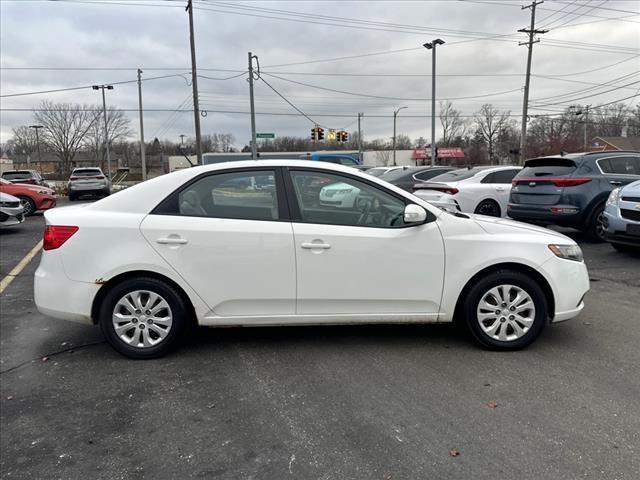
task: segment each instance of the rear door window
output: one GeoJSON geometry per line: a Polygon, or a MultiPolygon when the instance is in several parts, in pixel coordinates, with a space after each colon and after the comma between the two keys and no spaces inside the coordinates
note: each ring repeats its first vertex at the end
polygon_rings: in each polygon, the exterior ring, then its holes
{"type": "Polygon", "coordinates": [[[504,170],[493,173],[493,181],[490,183],[501,184],[510,184],[515,176],[520,171],[516,169],[512,169],[510,170],[504,170]]]}
{"type": "Polygon", "coordinates": [[[627,175],[640,175],[640,157],[630,156],[624,156],[614,157],[598,160],[598,165],[604,174],[627,175]]]}

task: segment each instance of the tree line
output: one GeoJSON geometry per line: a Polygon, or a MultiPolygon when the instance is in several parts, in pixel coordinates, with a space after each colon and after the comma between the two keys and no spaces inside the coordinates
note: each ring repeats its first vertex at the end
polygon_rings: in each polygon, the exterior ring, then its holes
{"type": "MultiPolygon", "coordinates": [[[[107,133],[105,137],[103,110],[100,106],[43,101],[33,112],[33,122],[42,126],[39,133],[40,151],[54,155],[59,159],[60,173],[64,176],[70,172],[78,153],[83,152],[103,167],[105,161],[107,139],[114,154],[112,158],[120,158],[126,166],[139,165],[140,150],[138,142],[132,139],[131,121],[122,110],[110,106],[106,113],[107,133]]],[[[631,107],[621,103],[598,107],[572,106],[555,115],[531,116],[528,128],[526,152],[528,157],[583,150],[594,136],[640,136],[640,105],[631,107]]],[[[464,116],[450,101],[440,102],[439,117],[442,134],[437,142],[438,146],[463,148],[468,163],[506,163],[517,159],[520,140],[520,122],[507,110],[501,110],[491,104],[485,104],[471,117],[464,116]]],[[[325,141],[320,144],[314,143],[310,137],[283,136],[259,141],[258,151],[311,151],[321,149],[358,150],[358,131],[351,133],[347,142],[325,141]]],[[[35,129],[25,125],[13,128],[13,137],[2,146],[3,151],[15,156],[34,156],[38,149],[35,129]]],[[[147,144],[146,151],[151,155],[191,155],[195,153],[195,140],[191,138],[174,141],[156,138],[147,144]]],[[[202,135],[202,151],[207,152],[232,152],[237,150],[235,137],[229,133],[213,133],[202,135]]],[[[427,146],[429,142],[423,136],[413,140],[407,135],[401,133],[396,136],[396,149],[401,150],[427,146]]],[[[392,149],[392,137],[369,139],[363,134],[362,149],[383,151],[392,149]]],[[[245,145],[240,151],[250,151],[249,145],[245,145]]]]}

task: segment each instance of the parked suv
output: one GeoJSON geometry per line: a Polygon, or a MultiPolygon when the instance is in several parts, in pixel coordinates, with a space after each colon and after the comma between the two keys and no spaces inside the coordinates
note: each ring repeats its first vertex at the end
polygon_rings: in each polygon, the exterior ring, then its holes
{"type": "Polygon", "coordinates": [[[607,200],[603,219],[605,239],[611,243],[613,247],[620,251],[631,251],[640,252],[640,179],[624,187],[620,187],[613,190],[607,200]]]}
{"type": "Polygon", "coordinates": [[[584,231],[593,240],[600,241],[604,240],[603,213],[608,196],[613,189],[640,179],[640,153],[632,151],[615,151],[568,154],[527,160],[522,171],[513,179],[508,209],[508,214],[511,218],[522,221],[541,224],[553,224],[572,227],[584,231]]]}
{"type": "Polygon", "coordinates": [[[111,192],[111,183],[99,167],[92,167],[90,168],[75,168],[72,172],[68,182],[68,195],[70,201],[76,200],[80,195],[93,195],[108,196],[111,192]]]}
{"type": "Polygon", "coordinates": [[[28,184],[37,185],[43,186],[49,188],[49,185],[45,182],[40,173],[35,170],[10,170],[2,173],[2,178],[12,183],[28,184]]]}

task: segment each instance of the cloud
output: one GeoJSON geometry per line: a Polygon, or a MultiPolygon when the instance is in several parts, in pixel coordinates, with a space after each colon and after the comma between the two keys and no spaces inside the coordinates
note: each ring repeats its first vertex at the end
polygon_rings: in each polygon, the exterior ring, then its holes
{"type": "MultiPolygon", "coordinates": [[[[234,73],[210,69],[246,70],[248,50],[259,56],[263,72],[279,73],[288,79],[332,89],[386,97],[428,98],[431,92],[431,53],[419,47],[425,42],[440,37],[448,43],[438,48],[437,98],[467,97],[518,89],[524,84],[526,47],[518,46],[517,30],[529,24],[529,11],[511,5],[445,1],[409,2],[244,2],[230,7],[219,2],[197,1],[194,14],[199,73],[211,77],[228,77],[234,73]],[[275,65],[409,48],[415,49],[400,53],[282,67],[275,65]],[[343,23],[326,17],[374,20],[396,26],[351,23],[349,28],[318,23],[343,23]],[[460,31],[513,35],[489,41],[460,36],[460,31]],[[309,17],[263,18],[283,15],[266,9],[308,13],[309,17]],[[396,74],[424,76],[324,76],[328,74],[396,74]]],[[[145,77],[190,72],[190,60],[187,17],[183,2],[140,2],[136,5],[25,1],[1,3],[1,59],[0,86],[3,94],[135,80],[137,68],[143,68],[145,77]],[[48,67],[111,68],[115,70],[11,70],[6,67],[48,67]]],[[[630,57],[638,48],[640,15],[610,22],[593,16],[626,16],[620,12],[576,7],[550,1],[540,6],[539,19],[562,9],[544,21],[560,24],[573,19],[573,23],[600,21],[551,31],[534,48],[533,74],[564,75],[609,65],[630,57]],[[571,49],[566,46],[590,47],[577,44],[551,45],[556,41],[613,45],[610,52],[571,49]],[[576,14],[558,19],[571,10],[576,14]]],[[[266,80],[296,105],[323,124],[340,128],[355,120],[357,112],[364,112],[363,130],[368,138],[392,136],[392,111],[399,106],[409,106],[398,118],[398,132],[429,138],[428,101],[378,99],[341,94],[294,84],[264,75],[266,80]],[[320,116],[351,114],[352,118],[320,116]]],[[[202,120],[202,133],[232,132],[241,146],[249,141],[250,126],[248,114],[215,113],[214,110],[244,112],[249,111],[248,84],[244,78],[218,81],[200,78],[201,105],[208,113],[202,120]]],[[[177,140],[180,133],[193,136],[193,114],[173,112],[192,91],[184,78],[175,77],[143,83],[145,133],[148,139],[154,134],[177,140]]],[[[547,97],[590,87],[573,81],[602,83],[638,70],[640,56],[619,65],[587,74],[554,78],[532,77],[531,98],[547,97]]],[[[91,104],[100,103],[99,94],[89,89],[45,95],[2,98],[2,109],[34,108],[42,99],[91,104]]],[[[284,135],[308,136],[312,123],[300,116],[257,115],[258,130],[284,135]]],[[[485,102],[518,115],[522,107],[521,91],[491,97],[454,100],[454,106],[470,116],[485,102]]],[[[137,84],[118,85],[107,96],[108,104],[126,109],[137,129],[137,84]]],[[[257,112],[296,113],[260,80],[256,85],[257,112]]],[[[3,110],[0,115],[0,142],[8,140],[12,127],[31,122],[31,113],[3,110]]],[[[631,95],[636,91],[629,88],[585,99],[586,103],[606,102],[631,95]]],[[[632,2],[614,1],[607,3],[625,11],[638,7],[632,2]]]]}

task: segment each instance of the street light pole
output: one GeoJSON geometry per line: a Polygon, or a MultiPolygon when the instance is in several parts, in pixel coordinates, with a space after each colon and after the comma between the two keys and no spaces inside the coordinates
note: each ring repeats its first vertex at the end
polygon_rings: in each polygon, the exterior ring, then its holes
{"type": "Polygon", "coordinates": [[[435,166],[436,154],[435,125],[435,112],[436,90],[436,46],[446,43],[441,39],[436,39],[431,42],[428,42],[422,45],[428,50],[432,50],[432,81],[431,104],[431,166],[435,166]]]}
{"type": "Polygon", "coordinates": [[[105,142],[106,146],[106,152],[108,168],[108,176],[110,182],[112,178],[111,171],[111,163],[109,142],[108,129],[107,113],[106,106],[105,89],[110,90],[114,88],[112,85],[92,85],[93,90],[102,90],[103,109],[104,125],[105,142]]]}
{"type": "Polygon", "coordinates": [[[36,144],[38,156],[38,163],[40,171],[42,174],[41,155],[39,137],[39,129],[44,128],[42,125],[30,125],[29,128],[33,128],[35,130],[36,140],[36,144]]]}
{"type": "Polygon", "coordinates": [[[396,159],[396,119],[399,112],[403,109],[409,108],[405,106],[403,106],[394,111],[393,118],[393,166],[397,166],[396,159]]]}

